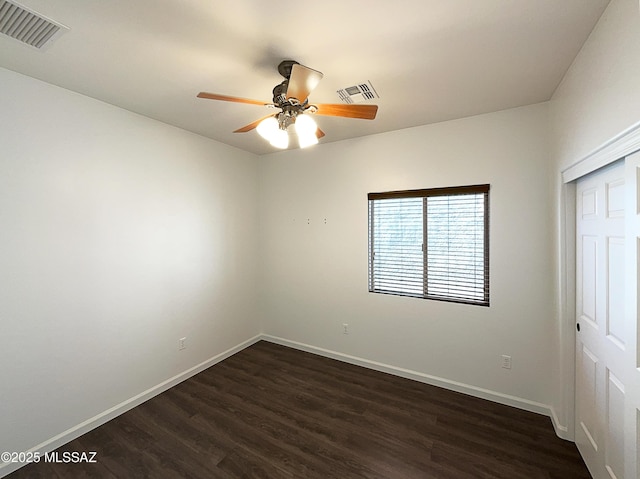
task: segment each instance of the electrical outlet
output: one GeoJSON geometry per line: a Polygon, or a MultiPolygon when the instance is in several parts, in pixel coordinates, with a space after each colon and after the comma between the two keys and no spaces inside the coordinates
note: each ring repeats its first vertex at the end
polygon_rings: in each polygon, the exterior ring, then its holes
{"type": "Polygon", "coordinates": [[[507,355],[502,355],[502,368],[509,369],[511,369],[512,365],[512,360],[511,356],[507,355]]]}
{"type": "Polygon", "coordinates": [[[186,349],[186,337],[185,337],[178,339],[178,348],[179,350],[183,350],[186,349]]]}
{"type": "Polygon", "coordinates": [[[348,331],[349,325],[347,323],[343,323],[343,334],[349,334],[349,329],[348,331]]]}

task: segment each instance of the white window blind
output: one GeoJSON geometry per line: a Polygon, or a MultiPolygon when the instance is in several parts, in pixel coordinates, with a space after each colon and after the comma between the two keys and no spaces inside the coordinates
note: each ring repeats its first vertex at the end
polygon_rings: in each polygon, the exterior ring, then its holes
{"type": "Polygon", "coordinates": [[[472,186],[378,193],[369,193],[369,292],[383,293],[484,305],[489,306],[489,185],[472,186]]]}

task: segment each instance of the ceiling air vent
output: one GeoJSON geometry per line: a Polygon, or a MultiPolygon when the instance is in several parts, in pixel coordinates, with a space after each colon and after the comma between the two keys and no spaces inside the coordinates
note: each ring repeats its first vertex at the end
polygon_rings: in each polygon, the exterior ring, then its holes
{"type": "Polygon", "coordinates": [[[379,97],[370,82],[359,83],[359,84],[341,89],[337,91],[340,98],[344,103],[359,103],[379,97]]]}
{"type": "Polygon", "coordinates": [[[69,29],[65,26],[54,22],[14,2],[0,0],[0,33],[4,34],[21,42],[41,50],[61,34],[69,29]]]}

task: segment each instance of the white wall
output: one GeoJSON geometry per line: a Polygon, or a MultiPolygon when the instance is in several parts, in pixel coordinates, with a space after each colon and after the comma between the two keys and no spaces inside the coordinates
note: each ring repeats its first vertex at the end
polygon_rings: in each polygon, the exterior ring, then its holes
{"type": "Polygon", "coordinates": [[[0,356],[3,377],[0,383],[0,451],[25,451],[260,333],[255,300],[257,158],[250,154],[30,78],[0,68],[0,356]],[[178,338],[187,337],[187,350],[178,351],[178,338]]]}
{"type": "Polygon", "coordinates": [[[552,310],[551,305],[551,228],[550,221],[547,104],[517,109],[314,147],[308,150],[290,150],[261,158],[261,226],[264,291],[261,306],[265,333],[286,340],[400,368],[542,404],[551,403],[552,310]],[[367,293],[367,192],[475,184],[491,183],[491,304],[490,308],[367,293]],[[513,370],[501,369],[501,354],[513,356],[513,370]],[[342,334],[342,323],[349,323],[350,334],[342,334]]]}
{"type": "Polygon", "coordinates": [[[578,161],[610,139],[640,120],[640,90],[638,82],[640,75],[640,21],[638,0],[612,0],[589,37],[552,98],[553,138],[555,163],[558,169],[563,169],[578,161]]]}
{"type": "Polygon", "coordinates": [[[554,288],[557,292],[555,302],[556,325],[554,329],[558,354],[554,368],[557,372],[553,405],[560,421],[568,430],[567,438],[573,436],[573,371],[575,334],[574,299],[568,278],[574,274],[572,267],[573,258],[570,246],[574,239],[571,233],[573,225],[571,187],[562,187],[561,171],[578,162],[620,133],[640,121],[640,12],[638,0],[612,0],[557,89],[550,103],[550,111],[552,122],[553,167],[552,172],[552,201],[555,206],[554,218],[554,288]]]}

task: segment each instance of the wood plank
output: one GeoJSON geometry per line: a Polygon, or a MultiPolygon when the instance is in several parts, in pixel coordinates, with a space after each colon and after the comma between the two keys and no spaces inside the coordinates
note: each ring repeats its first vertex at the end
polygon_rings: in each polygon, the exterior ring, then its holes
{"type": "Polygon", "coordinates": [[[8,477],[12,479],[31,477],[83,477],[102,478],[125,477],[206,477],[222,479],[241,478],[336,478],[405,479],[430,477],[449,479],[498,478],[590,478],[573,442],[562,441],[554,433],[549,418],[465,395],[266,342],[259,342],[62,447],[58,451],[97,451],[98,464],[29,464],[8,477]]]}

